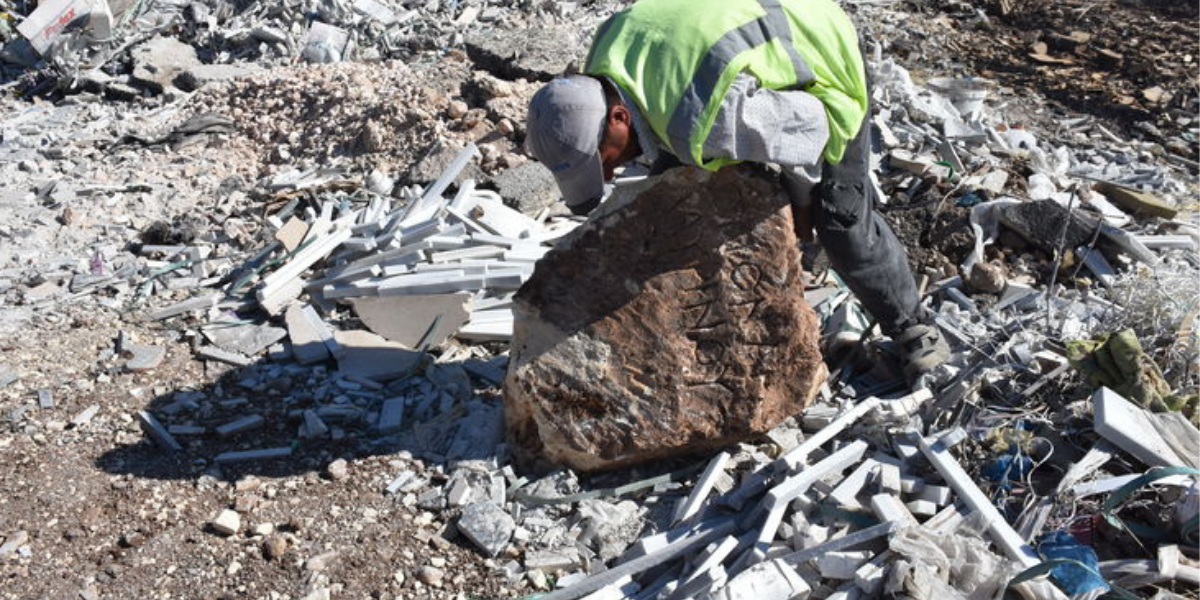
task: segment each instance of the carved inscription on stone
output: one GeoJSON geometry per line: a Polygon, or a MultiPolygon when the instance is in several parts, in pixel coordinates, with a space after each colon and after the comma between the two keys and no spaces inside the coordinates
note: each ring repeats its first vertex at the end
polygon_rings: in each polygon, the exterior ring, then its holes
{"type": "Polygon", "coordinates": [[[506,413],[511,435],[520,449],[581,469],[609,468],[727,444],[765,431],[806,405],[826,373],[817,348],[818,327],[814,313],[804,302],[798,250],[786,197],[770,177],[745,166],[712,174],[694,169],[676,169],[633,197],[616,198],[539,263],[533,277],[517,295],[517,323],[505,391],[506,413]]]}

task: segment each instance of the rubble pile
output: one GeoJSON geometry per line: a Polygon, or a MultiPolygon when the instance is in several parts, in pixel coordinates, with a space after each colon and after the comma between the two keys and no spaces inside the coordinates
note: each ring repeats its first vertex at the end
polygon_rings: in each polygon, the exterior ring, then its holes
{"type": "MultiPolygon", "coordinates": [[[[13,448],[13,472],[34,483],[42,470],[70,483],[49,493],[21,480],[4,499],[16,515],[0,534],[0,573],[29,587],[68,578],[38,565],[70,542],[69,565],[91,565],[69,593],[135,595],[125,571],[146,567],[139,547],[190,555],[175,581],[194,596],[201,580],[274,598],[528,596],[549,600],[918,597],[1095,597],[1107,593],[1173,598],[1200,587],[1197,557],[1200,267],[1195,174],[1192,92],[1136,101],[1169,108],[1169,136],[1128,136],[1095,117],[1043,106],[1003,79],[928,72],[901,66],[954,40],[934,39],[900,5],[859,5],[872,77],[879,207],[908,248],[926,308],[955,354],[910,390],[890,345],[813,246],[798,251],[790,216],[769,177],[730,168],[712,176],[679,169],[655,178],[622,177],[613,196],[588,220],[566,216],[548,171],[522,154],[524,108],[537,83],[576,65],[591,27],[617,7],[570,2],[137,2],[0,0],[0,85],[18,95],[0,130],[0,318],[0,448],[13,448]],[[664,203],[662,196],[738,215],[732,232],[664,203]],[[76,10],[61,28],[47,13],[76,10]]],[[[1102,62],[1105,48],[1076,36],[1034,51],[1039,65],[1069,55],[1102,62]]],[[[971,27],[989,28],[990,13],[948,2],[971,27]]]]}

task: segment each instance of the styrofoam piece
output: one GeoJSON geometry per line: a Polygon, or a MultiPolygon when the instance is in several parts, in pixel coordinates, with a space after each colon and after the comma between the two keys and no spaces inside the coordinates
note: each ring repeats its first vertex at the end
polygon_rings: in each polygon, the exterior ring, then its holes
{"type": "Polygon", "coordinates": [[[905,494],[913,494],[918,493],[925,487],[925,480],[919,477],[911,475],[902,475],[900,483],[901,487],[900,491],[905,494]]]}
{"type": "Polygon", "coordinates": [[[895,496],[889,493],[881,493],[871,497],[870,503],[871,509],[881,522],[893,521],[897,521],[915,525],[917,521],[912,514],[902,502],[895,496]]]}
{"type": "Polygon", "coordinates": [[[810,524],[803,529],[798,529],[796,535],[793,540],[793,546],[794,550],[798,551],[810,549],[816,547],[829,541],[830,529],[827,527],[819,525],[810,524]]]}
{"type": "Polygon", "coordinates": [[[454,158],[444,172],[425,190],[420,199],[410,204],[409,208],[401,222],[402,226],[417,223],[434,217],[447,202],[442,195],[450,185],[472,159],[481,156],[479,151],[474,143],[468,143],[466,147],[454,158]]]}
{"type": "Polygon", "coordinates": [[[466,277],[474,278],[482,284],[482,274],[467,275],[462,269],[457,270],[439,271],[406,274],[389,278],[378,285],[378,295],[382,296],[427,293],[441,293],[440,286],[449,282],[457,282],[466,277]],[[431,286],[439,287],[436,291],[425,291],[424,286],[431,286]]]}
{"type": "Polygon", "coordinates": [[[891,551],[885,551],[861,566],[856,570],[853,579],[854,584],[869,597],[879,597],[881,588],[884,583],[887,572],[887,561],[891,560],[892,555],[891,551]]]}
{"type": "Polygon", "coordinates": [[[757,564],[737,574],[723,587],[708,597],[713,600],[801,600],[811,593],[811,589],[807,582],[798,574],[792,566],[777,559],[757,564]]]}
{"type": "Polygon", "coordinates": [[[777,473],[791,471],[805,462],[809,453],[831,440],[847,427],[875,408],[881,400],[871,397],[859,403],[838,417],[826,427],[810,436],[797,446],[762,469],[754,473],[738,488],[725,497],[725,502],[738,510],[749,498],[762,491],[771,476],[777,473]]]}
{"type": "Polygon", "coordinates": [[[868,480],[880,465],[878,461],[868,458],[862,462],[859,466],[842,480],[827,496],[827,500],[844,507],[861,508],[862,504],[856,498],[866,485],[868,480]]]}
{"type": "Polygon", "coordinates": [[[467,214],[458,210],[452,206],[448,206],[445,210],[447,214],[453,217],[461,223],[472,235],[479,234],[487,234],[488,230],[478,223],[467,214]]]}
{"type": "Polygon", "coordinates": [[[476,310],[471,313],[470,320],[471,323],[493,323],[506,322],[511,323],[514,319],[513,311],[509,308],[497,308],[499,309],[481,310],[476,310]]]}
{"type": "Polygon", "coordinates": [[[1133,237],[1149,249],[1169,249],[1173,248],[1186,249],[1196,249],[1197,242],[1196,239],[1188,235],[1136,235],[1133,237]]]}
{"type": "Polygon", "coordinates": [[[939,507],[945,506],[951,501],[951,490],[949,487],[937,485],[927,485],[916,495],[916,499],[930,502],[939,507]]]}
{"type": "Polygon", "coordinates": [[[900,467],[894,464],[880,462],[879,466],[876,470],[877,478],[877,486],[880,493],[899,495],[901,492],[901,474],[900,467]]]}
{"type": "Polygon", "coordinates": [[[728,452],[721,452],[710,460],[684,503],[679,515],[673,523],[677,525],[682,522],[686,522],[699,513],[701,507],[711,491],[717,480],[725,471],[731,456],[728,452]]]}
{"type": "Polygon", "coordinates": [[[922,516],[931,516],[937,513],[937,505],[931,501],[921,500],[912,500],[905,505],[913,515],[922,516]]]}
{"type": "Polygon", "coordinates": [[[743,568],[762,562],[770,548],[783,521],[784,516],[788,509],[788,503],[783,503],[770,509],[759,530],[753,546],[754,552],[747,555],[739,566],[743,568]]]}
{"type": "Polygon", "coordinates": [[[712,541],[725,537],[736,528],[736,524],[732,518],[724,518],[700,523],[677,537],[666,537],[668,543],[655,551],[625,561],[607,570],[591,575],[567,588],[556,590],[540,597],[540,600],[574,600],[628,576],[632,576],[704,546],[712,541]]]}
{"type": "Polygon", "coordinates": [[[487,273],[483,286],[493,291],[508,290],[515,290],[519,289],[531,274],[527,271],[523,269],[503,269],[487,273]]]}
{"type": "Polygon", "coordinates": [[[1100,283],[1106,287],[1111,287],[1116,278],[1116,272],[1104,256],[1095,248],[1089,249],[1085,247],[1081,247],[1076,250],[1076,255],[1082,258],[1084,264],[1100,283]]]}
{"type": "Polygon", "coordinates": [[[67,26],[91,13],[95,5],[92,0],[54,0],[47,2],[42,2],[22,21],[17,25],[17,29],[30,43],[39,54],[44,54],[67,26]]]}
{"type": "Polygon", "coordinates": [[[467,212],[476,222],[493,234],[511,238],[526,239],[543,230],[541,224],[519,212],[503,204],[501,200],[484,196],[477,190],[473,198],[474,203],[467,212]]]}
{"type": "Polygon", "coordinates": [[[863,550],[857,551],[836,551],[826,553],[816,558],[816,566],[822,577],[827,579],[846,580],[853,580],[856,570],[873,557],[874,552],[863,550]]]}
{"type": "Polygon", "coordinates": [[[472,241],[481,244],[485,244],[512,248],[515,246],[529,244],[528,240],[525,240],[487,233],[472,233],[470,237],[472,241]]]}
{"type": "Polygon", "coordinates": [[[842,471],[860,460],[868,447],[867,441],[855,440],[832,454],[827,458],[811,466],[804,468],[801,472],[786,479],[768,492],[763,501],[762,506],[769,510],[777,506],[785,505],[804,492],[814,483],[830,474],[842,471]]]}
{"type": "Polygon", "coordinates": [[[469,322],[465,325],[457,332],[456,337],[467,340],[476,341],[504,341],[511,340],[513,333],[513,325],[511,321],[509,322],[492,322],[476,324],[469,322]]]}
{"type": "Polygon", "coordinates": [[[257,298],[261,302],[301,275],[306,270],[326,256],[352,235],[349,227],[337,229],[326,236],[315,241],[309,246],[299,252],[286,264],[266,277],[257,293],[257,298]]]}
{"type": "Polygon", "coordinates": [[[504,248],[497,246],[482,245],[467,247],[455,250],[441,251],[431,254],[430,261],[434,263],[440,263],[470,259],[475,259],[498,258],[506,255],[506,251],[504,248]]]}
{"type": "Polygon", "coordinates": [[[689,574],[682,580],[685,584],[702,576],[707,572],[723,563],[729,555],[742,545],[743,540],[735,536],[728,536],[715,545],[710,553],[709,551],[689,574]]]}
{"type": "Polygon", "coordinates": [[[476,184],[475,179],[466,179],[460,186],[448,208],[452,208],[456,212],[465,212],[469,207],[476,192],[475,188],[476,184]]]}
{"type": "Polygon", "coordinates": [[[1093,394],[1092,399],[1095,416],[1095,430],[1103,437],[1148,466],[1188,466],[1163,439],[1150,421],[1145,410],[1132,404],[1119,394],[1106,387],[1101,387],[1093,394]]]}
{"type": "Polygon", "coordinates": [[[1036,565],[1040,562],[1035,553],[1006,521],[988,497],[977,486],[957,461],[940,442],[921,438],[917,443],[925,456],[954,491],[959,499],[982,518],[982,524],[987,527],[990,535],[998,547],[1011,559],[1019,562],[1026,568],[1036,565]]]}
{"type": "Polygon", "coordinates": [[[619,580],[582,598],[581,600],[625,600],[640,591],[641,587],[637,582],[633,581],[631,576],[627,576],[619,580]]]}

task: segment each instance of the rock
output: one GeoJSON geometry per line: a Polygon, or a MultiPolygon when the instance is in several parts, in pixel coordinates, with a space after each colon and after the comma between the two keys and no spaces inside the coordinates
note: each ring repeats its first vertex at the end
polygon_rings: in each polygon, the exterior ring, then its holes
{"type": "Polygon", "coordinates": [[[479,547],[488,557],[495,557],[506,547],[515,528],[515,521],[502,507],[490,502],[478,502],[465,507],[457,525],[459,531],[479,547]]]}
{"type": "Polygon", "coordinates": [[[977,262],[966,272],[966,282],[975,291],[992,294],[999,294],[1004,290],[1006,283],[1004,268],[999,264],[987,262],[977,262]]]}
{"type": "Polygon", "coordinates": [[[433,587],[441,587],[444,579],[445,574],[443,570],[432,566],[423,566],[417,571],[416,576],[417,580],[426,585],[433,587]]]}
{"type": "Polygon", "coordinates": [[[505,170],[492,179],[491,183],[495,186],[506,204],[531,217],[536,217],[542,210],[555,204],[561,197],[556,183],[551,172],[539,162],[529,162],[511,169],[505,170]]]}
{"type": "Polygon", "coordinates": [[[332,480],[337,481],[344,480],[348,475],[348,462],[344,459],[338,459],[331,462],[326,468],[327,473],[332,480]]]}
{"type": "Polygon", "coordinates": [[[751,166],[712,173],[692,168],[677,169],[656,180],[623,189],[538,263],[535,273],[516,295],[514,336],[504,397],[508,432],[523,460],[539,455],[579,470],[607,469],[721,447],[765,433],[786,418],[804,410],[827,375],[818,347],[819,327],[814,311],[804,302],[800,260],[787,197],[775,181],[751,166]]]}
{"type": "Polygon", "coordinates": [[[225,509],[210,523],[213,529],[218,533],[222,535],[229,536],[237,534],[241,527],[241,517],[236,511],[225,509]]]}
{"type": "Polygon", "coordinates": [[[564,73],[572,63],[581,64],[588,40],[581,39],[578,26],[565,24],[556,26],[544,26],[528,29],[484,28],[466,38],[465,46],[469,56],[478,66],[501,78],[511,80],[522,78],[533,80],[548,81],[564,73]]]}
{"type": "Polygon", "coordinates": [[[193,47],[172,37],[156,37],[134,48],[131,52],[134,68],[132,75],[132,82],[141,85],[154,93],[162,93],[182,73],[201,65],[193,47]]]}
{"type": "Polygon", "coordinates": [[[128,343],[122,346],[122,355],[128,357],[125,369],[132,372],[142,372],[151,370],[161,365],[166,355],[166,347],[128,343]]]}
{"type": "Polygon", "coordinates": [[[241,63],[237,64],[202,64],[191,67],[179,74],[174,80],[174,85],[185,91],[193,91],[210,83],[229,80],[247,76],[262,71],[261,67],[252,63],[241,63]]]}
{"type": "Polygon", "coordinates": [[[253,356],[286,337],[288,333],[287,329],[265,325],[241,324],[224,327],[210,327],[202,330],[205,337],[220,349],[249,356],[253,356]]]}
{"type": "Polygon", "coordinates": [[[269,560],[276,560],[280,558],[287,552],[289,545],[286,537],[279,535],[274,535],[265,539],[263,543],[263,552],[265,557],[269,560]]]}

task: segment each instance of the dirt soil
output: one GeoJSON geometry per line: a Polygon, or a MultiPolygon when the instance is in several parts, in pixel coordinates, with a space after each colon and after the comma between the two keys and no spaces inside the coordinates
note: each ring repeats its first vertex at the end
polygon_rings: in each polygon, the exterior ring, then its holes
{"type": "MultiPolygon", "coordinates": [[[[976,0],[972,2],[947,2],[940,0],[915,0],[913,9],[925,20],[924,37],[939,46],[939,59],[950,64],[962,62],[966,73],[989,79],[1015,90],[1018,97],[1027,91],[1036,93],[1071,111],[1096,116],[1121,135],[1155,141],[1174,154],[1196,161],[1200,148],[1197,128],[1200,111],[1200,37],[1197,33],[1200,4],[1162,0],[976,0]]],[[[916,43],[897,45],[892,51],[901,57],[922,51],[916,43]]]]}

